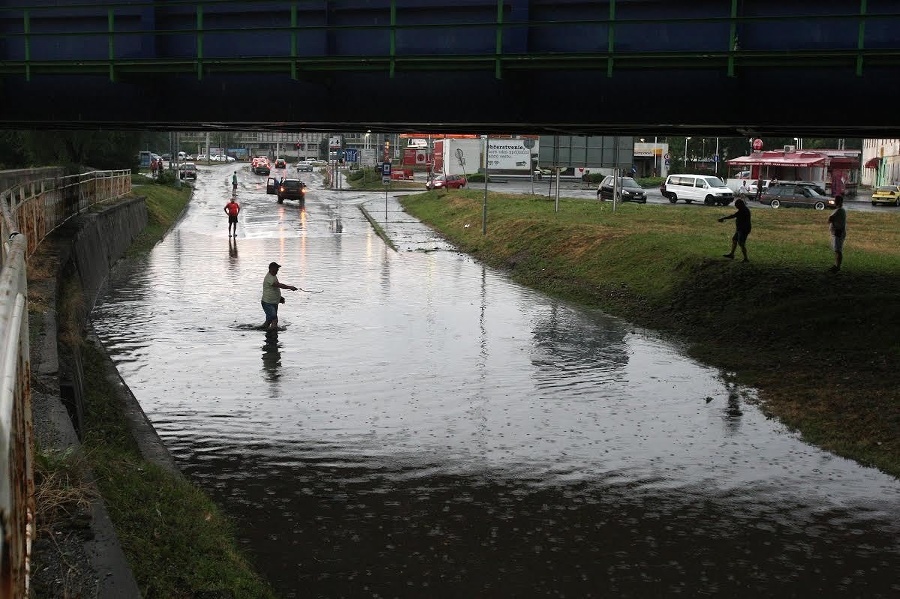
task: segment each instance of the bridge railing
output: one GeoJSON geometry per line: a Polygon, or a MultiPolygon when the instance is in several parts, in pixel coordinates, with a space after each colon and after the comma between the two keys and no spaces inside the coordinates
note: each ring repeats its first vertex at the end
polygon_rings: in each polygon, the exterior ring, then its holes
{"type": "MultiPolygon", "coordinates": [[[[26,258],[32,254],[46,236],[68,219],[96,203],[123,196],[131,191],[131,173],[129,169],[118,170],[92,171],[80,174],[34,180],[0,192],[0,199],[4,211],[8,211],[10,223],[1,223],[3,239],[7,239],[13,231],[24,234],[27,241],[26,258]]],[[[5,251],[0,258],[0,266],[6,265],[5,251]]]]}
{"type": "Polygon", "coordinates": [[[0,597],[28,597],[30,553],[34,530],[34,489],[32,456],[31,377],[27,295],[27,259],[47,235],[68,219],[96,203],[122,196],[131,190],[131,174],[129,170],[97,171],[76,175],[31,181],[0,193],[0,258],[0,397],[0,534],[0,597]]]}

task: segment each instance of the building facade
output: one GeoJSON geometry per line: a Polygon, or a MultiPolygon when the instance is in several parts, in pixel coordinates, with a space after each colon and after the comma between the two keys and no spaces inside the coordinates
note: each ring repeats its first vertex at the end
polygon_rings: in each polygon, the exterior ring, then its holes
{"type": "Polygon", "coordinates": [[[863,169],[861,181],[863,185],[873,186],[893,184],[900,184],[900,139],[863,139],[862,159],[863,169]]]}

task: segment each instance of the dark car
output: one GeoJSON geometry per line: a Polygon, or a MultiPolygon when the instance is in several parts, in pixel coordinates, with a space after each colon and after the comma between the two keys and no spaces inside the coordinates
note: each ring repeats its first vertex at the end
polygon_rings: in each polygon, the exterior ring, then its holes
{"type": "Polygon", "coordinates": [[[283,203],[284,199],[291,199],[301,201],[305,200],[306,186],[304,182],[298,179],[282,179],[277,189],[278,203],[283,203]]]}
{"type": "Polygon", "coordinates": [[[763,193],[760,199],[761,203],[771,205],[774,209],[783,206],[812,207],[818,210],[823,210],[827,207],[834,208],[835,204],[834,198],[820,194],[814,188],[802,185],[786,184],[776,184],[768,187],[763,193]]]}
{"type": "Polygon", "coordinates": [[[436,177],[433,179],[426,182],[426,189],[430,190],[437,189],[457,189],[466,187],[467,181],[463,175],[442,175],[436,177]]]}
{"type": "MultiPolygon", "coordinates": [[[[618,184],[618,191],[617,200],[620,202],[629,202],[646,203],[647,199],[645,190],[631,177],[619,177],[618,184]]],[[[597,190],[597,198],[602,201],[605,200],[612,200],[615,181],[615,177],[611,175],[604,178],[601,182],[597,190]]]]}
{"type": "Polygon", "coordinates": [[[187,180],[187,179],[196,180],[197,176],[197,169],[194,163],[186,163],[179,166],[179,175],[180,179],[187,180]]]}
{"type": "Polygon", "coordinates": [[[820,185],[818,183],[806,181],[782,181],[777,183],[777,185],[791,185],[811,188],[819,194],[824,196],[828,195],[827,191],[820,185]]]}

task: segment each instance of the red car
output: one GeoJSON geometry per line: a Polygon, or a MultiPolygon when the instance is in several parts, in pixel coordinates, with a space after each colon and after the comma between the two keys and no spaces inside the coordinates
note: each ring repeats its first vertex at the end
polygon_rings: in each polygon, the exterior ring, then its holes
{"type": "Polygon", "coordinates": [[[430,190],[435,189],[458,189],[466,187],[467,182],[466,177],[459,175],[442,175],[434,178],[426,183],[426,189],[430,190]]]}

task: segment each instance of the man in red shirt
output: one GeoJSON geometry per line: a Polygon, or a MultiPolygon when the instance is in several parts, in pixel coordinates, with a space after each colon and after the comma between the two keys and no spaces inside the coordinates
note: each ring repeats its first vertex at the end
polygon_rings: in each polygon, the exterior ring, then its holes
{"type": "Polygon", "coordinates": [[[232,230],[234,231],[233,237],[236,237],[236,232],[239,212],[241,208],[234,198],[232,197],[223,210],[228,214],[228,223],[229,237],[232,237],[232,230]]]}

